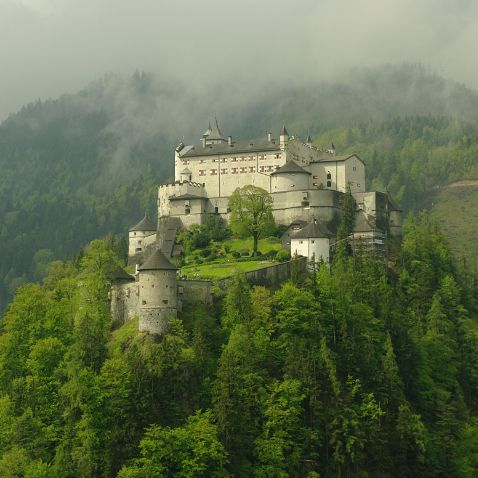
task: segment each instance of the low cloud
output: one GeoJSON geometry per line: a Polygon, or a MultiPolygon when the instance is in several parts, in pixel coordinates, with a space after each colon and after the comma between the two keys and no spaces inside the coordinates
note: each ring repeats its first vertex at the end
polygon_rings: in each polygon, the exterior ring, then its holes
{"type": "MultiPolygon", "coordinates": [[[[474,48],[478,40],[478,5],[474,1],[428,0],[295,0],[229,0],[179,1],[149,0],[0,0],[0,63],[1,119],[31,100],[58,96],[67,91],[73,92],[106,72],[129,74],[136,69],[155,72],[161,76],[179,81],[198,92],[230,88],[230,95],[256,95],[271,85],[306,82],[320,78],[330,78],[346,74],[351,67],[368,66],[406,61],[420,62],[449,77],[478,88],[478,68],[474,60],[474,48]]],[[[211,93],[212,110],[217,107],[211,93]]]]}

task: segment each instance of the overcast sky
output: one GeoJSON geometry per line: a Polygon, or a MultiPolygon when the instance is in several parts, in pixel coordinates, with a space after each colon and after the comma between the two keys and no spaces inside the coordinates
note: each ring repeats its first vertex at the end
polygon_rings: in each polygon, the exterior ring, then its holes
{"type": "Polygon", "coordinates": [[[195,86],[207,87],[219,82],[240,82],[251,87],[269,80],[276,82],[295,81],[337,74],[352,66],[408,61],[424,63],[439,73],[478,89],[478,70],[476,48],[478,44],[478,0],[172,0],[167,2],[163,0],[0,0],[0,120],[30,101],[58,96],[65,92],[74,92],[107,72],[116,72],[128,75],[137,69],[181,77],[195,86]]]}

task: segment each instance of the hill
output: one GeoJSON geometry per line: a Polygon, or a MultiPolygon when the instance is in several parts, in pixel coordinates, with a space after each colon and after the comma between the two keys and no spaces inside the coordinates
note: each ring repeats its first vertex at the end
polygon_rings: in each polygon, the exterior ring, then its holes
{"type": "Polygon", "coordinates": [[[351,70],[335,81],[270,87],[265,91],[256,91],[248,85],[221,85],[210,91],[196,91],[191,86],[156,78],[140,72],[127,79],[109,75],[75,94],[65,95],[55,100],[32,103],[0,124],[0,236],[0,309],[6,304],[14,290],[25,281],[42,279],[46,265],[51,259],[68,257],[93,238],[111,233],[120,235],[146,211],[155,215],[155,185],[172,177],[172,150],[181,139],[194,140],[201,134],[213,112],[217,113],[224,130],[238,137],[250,137],[271,129],[276,132],[284,121],[294,133],[305,135],[310,132],[322,146],[333,140],[340,150],[357,150],[368,162],[369,183],[379,188],[389,188],[405,209],[412,209],[437,184],[471,177],[475,151],[478,94],[464,86],[444,79],[419,66],[406,64],[369,70],[351,70]],[[426,149],[431,147],[435,149],[431,157],[426,149]]]}

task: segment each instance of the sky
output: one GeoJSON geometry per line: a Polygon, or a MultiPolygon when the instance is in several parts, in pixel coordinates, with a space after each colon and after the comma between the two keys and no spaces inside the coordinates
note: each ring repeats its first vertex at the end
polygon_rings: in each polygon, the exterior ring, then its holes
{"type": "Polygon", "coordinates": [[[161,0],[0,0],[0,120],[32,101],[57,97],[64,93],[72,93],[108,73],[131,74],[136,70],[151,72],[187,83],[191,89],[210,89],[220,84],[240,85],[242,91],[253,90],[271,83],[298,82],[344,74],[352,67],[404,62],[420,62],[440,74],[478,89],[478,68],[476,50],[478,43],[478,0],[172,0],[168,2],[161,0]]]}

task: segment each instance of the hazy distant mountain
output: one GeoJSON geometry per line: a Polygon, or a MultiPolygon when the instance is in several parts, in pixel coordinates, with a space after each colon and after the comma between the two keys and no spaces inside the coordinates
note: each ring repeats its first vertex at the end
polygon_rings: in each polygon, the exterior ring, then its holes
{"type": "Polygon", "coordinates": [[[196,91],[189,86],[138,73],[127,79],[109,75],[75,94],[62,96],[58,99],[30,104],[0,124],[0,298],[4,301],[11,291],[25,280],[42,278],[42,262],[52,257],[67,257],[92,238],[109,233],[122,233],[147,210],[154,214],[154,185],[173,176],[173,150],[177,142],[196,142],[207,127],[209,119],[216,114],[224,133],[243,138],[265,134],[270,130],[276,134],[284,122],[292,134],[315,136],[332,128],[352,126],[370,121],[381,122],[398,116],[443,115],[473,120],[478,116],[478,94],[462,85],[448,81],[420,66],[404,64],[373,69],[349,71],[334,82],[304,84],[299,77],[296,84],[254,88],[249,85],[224,84],[209,90],[196,91]]]}

